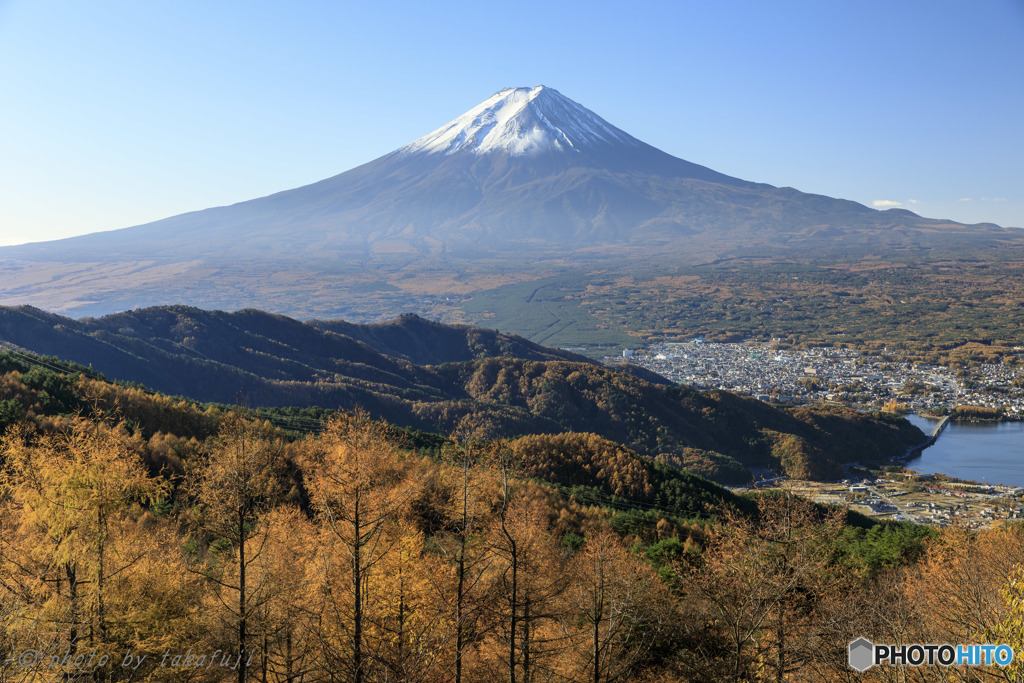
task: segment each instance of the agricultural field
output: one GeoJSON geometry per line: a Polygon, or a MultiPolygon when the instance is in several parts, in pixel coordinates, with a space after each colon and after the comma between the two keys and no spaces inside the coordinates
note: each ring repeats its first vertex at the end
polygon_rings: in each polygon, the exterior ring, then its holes
{"type": "Polygon", "coordinates": [[[487,290],[459,304],[464,320],[516,332],[543,344],[562,346],[598,346],[617,350],[656,341],[685,340],[698,337],[711,341],[777,340],[792,346],[846,346],[863,349],[886,347],[911,360],[944,364],[998,362],[1019,356],[1024,346],[1024,284],[1019,277],[1024,261],[958,260],[913,264],[878,259],[846,263],[796,262],[743,258],[701,265],[667,266],[651,265],[643,272],[605,261],[599,267],[568,270],[548,277],[487,290]]]}

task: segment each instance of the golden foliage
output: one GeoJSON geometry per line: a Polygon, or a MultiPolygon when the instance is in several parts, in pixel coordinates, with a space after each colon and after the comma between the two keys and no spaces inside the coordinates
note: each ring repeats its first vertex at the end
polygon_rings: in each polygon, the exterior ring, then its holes
{"type": "Polygon", "coordinates": [[[565,485],[599,485],[617,495],[629,498],[638,498],[650,495],[653,490],[648,469],[635,453],[616,443],[595,434],[561,433],[562,434],[525,436],[511,442],[508,447],[525,475],[547,481],[556,481],[565,485]]]}

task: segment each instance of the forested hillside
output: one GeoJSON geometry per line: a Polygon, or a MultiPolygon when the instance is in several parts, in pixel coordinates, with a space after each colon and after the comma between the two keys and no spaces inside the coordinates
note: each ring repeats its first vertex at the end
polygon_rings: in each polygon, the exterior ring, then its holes
{"type": "Polygon", "coordinates": [[[305,323],[256,311],[210,312],[184,307],[164,307],[76,321],[28,308],[0,309],[0,338],[20,347],[87,365],[113,378],[137,382],[164,392],[203,401],[254,406],[291,406],[349,410],[359,407],[396,425],[445,434],[465,420],[487,438],[566,432],[594,433],[625,445],[642,455],[730,484],[748,481],[750,467],[770,468],[799,477],[834,477],[843,461],[877,462],[903,454],[926,437],[909,423],[835,407],[778,408],[723,392],[702,393],[666,383],[658,377],[613,371],[571,354],[541,347],[514,336],[469,327],[441,325],[410,316],[380,325],[355,326],[344,323],[305,323]],[[420,366],[409,359],[434,363],[420,366]]]}
{"type": "Polygon", "coordinates": [[[583,356],[538,345],[514,334],[503,334],[486,328],[444,324],[425,319],[413,314],[405,314],[393,320],[381,323],[357,324],[341,321],[310,320],[308,325],[320,330],[329,331],[363,342],[380,353],[395,358],[400,358],[419,365],[430,365],[492,357],[507,357],[534,360],[569,360],[579,362],[592,362],[583,356]]]}
{"type": "MultiPolygon", "coordinates": [[[[283,681],[616,681],[846,680],[846,643],[862,635],[876,642],[973,642],[990,638],[1020,646],[1020,609],[1011,587],[1024,539],[1018,527],[935,533],[913,525],[852,525],[844,510],[827,510],[784,494],[739,499],[714,484],[640,458],[627,448],[596,435],[567,433],[482,441],[466,421],[448,438],[399,429],[357,413],[337,413],[305,436],[283,431],[269,421],[289,423],[288,412],[232,412],[107,382],[51,359],[24,360],[5,354],[0,410],[6,421],[0,457],[0,677],[12,680],[283,681]]],[[[858,675],[858,680],[890,680],[891,668],[858,675]]]]}
{"type": "MultiPolygon", "coordinates": [[[[228,416],[239,415],[277,430],[280,438],[294,440],[319,432],[334,413],[270,409],[249,410],[168,397],[139,387],[117,384],[89,374],[89,370],[48,358],[27,357],[9,352],[0,353],[0,432],[23,423],[42,433],[58,431],[79,416],[123,423],[132,433],[143,461],[151,473],[176,476],[185,474],[184,463],[201,452],[203,443],[217,433],[228,416]]],[[[521,475],[573,489],[583,497],[619,508],[627,516],[641,508],[681,519],[709,518],[721,514],[727,506],[744,507],[744,502],[719,485],[671,467],[653,463],[625,447],[592,434],[567,433],[515,439],[480,439],[484,433],[470,420],[462,420],[451,437],[388,425],[387,440],[427,458],[442,459],[459,444],[452,438],[469,440],[483,457],[495,460],[505,456],[521,475]],[[537,444],[558,445],[537,451],[537,444]]],[[[624,524],[644,524],[645,514],[638,520],[620,522],[624,524]]]]}

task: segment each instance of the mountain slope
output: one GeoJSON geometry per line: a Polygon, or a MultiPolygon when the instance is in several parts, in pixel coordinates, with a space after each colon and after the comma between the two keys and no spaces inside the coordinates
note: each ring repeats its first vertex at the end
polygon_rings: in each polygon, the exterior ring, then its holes
{"type": "Polygon", "coordinates": [[[58,241],[0,249],[0,304],[31,304],[61,312],[96,314],[155,304],[182,303],[229,310],[254,306],[306,317],[351,317],[350,301],[371,302],[358,312],[421,308],[424,294],[446,297],[487,289],[482,280],[501,272],[514,279],[539,262],[548,269],[595,259],[624,258],[646,264],[745,255],[877,253],[908,249],[913,254],[1023,248],[1020,232],[987,225],[968,226],[923,218],[907,211],[878,211],[856,203],[737,179],[665,153],[639,141],[551,88],[505,89],[446,125],[385,156],[323,181],[233,205],[184,214],[141,226],[58,241]]]}
{"type": "Polygon", "coordinates": [[[364,343],[383,354],[421,365],[432,365],[490,357],[511,357],[532,360],[570,360],[578,362],[591,362],[587,358],[568,352],[549,349],[514,335],[502,335],[491,330],[463,325],[448,325],[428,320],[412,314],[407,314],[390,321],[372,324],[356,324],[343,321],[308,320],[307,325],[320,330],[333,332],[364,343]]]}
{"type": "Polygon", "coordinates": [[[511,336],[459,326],[442,326],[409,316],[386,324],[361,327],[340,323],[305,324],[285,317],[251,310],[229,313],[170,306],[77,321],[29,308],[0,308],[0,339],[7,345],[80,363],[113,378],[139,382],[158,390],[199,400],[260,406],[315,406],[350,409],[359,406],[397,425],[448,434],[462,422],[486,438],[565,432],[595,433],[670,464],[687,467],[720,479],[741,477],[743,466],[783,468],[794,474],[818,476],[836,474],[839,461],[878,460],[898,455],[925,438],[906,422],[891,423],[847,410],[785,410],[722,392],[706,394],[608,369],[570,354],[542,348],[511,336]],[[406,349],[404,356],[448,361],[435,365],[419,365],[389,354],[406,349]],[[351,331],[364,341],[317,326],[351,331]]]}
{"type": "Polygon", "coordinates": [[[575,354],[547,349],[517,337],[461,326],[445,326],[408,315],[392,322],[369,326],[352,325],[342,321],[307,324],[282,316],[249,309],[233,313],[176,306],[158,307],[109,315],[98,319],[74,320],[29,307],[0,308],[0,340],[20,348],[90,366],[112,378],[138,382],[167,393],[184,395],[206,401],[232,403],[240,399],[262,405],[307,404],[324,395],[346,390],[359,394],[401,394],[407,398],[436,399],[441,395],[435,377],[414,363],[431,364],[502,355],[535,360],[589,361],[575,354]],[[274,392],[280,387],[299,394],[308,385],[306,399],[274,401],[274,392]],[[361,339],[380,344],[381,352],[361,339]],[[404,344],[408,354],[395,350],[404,344]]]}

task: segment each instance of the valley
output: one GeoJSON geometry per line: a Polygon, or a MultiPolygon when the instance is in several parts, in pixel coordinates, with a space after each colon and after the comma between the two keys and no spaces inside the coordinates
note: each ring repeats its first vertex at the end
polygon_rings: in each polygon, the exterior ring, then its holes
{"type": "Polygon", "coordinates": [[[473,323],[503,327],[531,339],[549,326],[549,310],[583,311],[595,320],[591,330],[560,336],[556,345],[595,346],[590,355],[599,357],[601,348],[616,343],[615,352],[653,342],[673,342],[701,338],[711,342],[776,341],[787,347],[835,346],[856,349],[888,349],[905,360],[952,366],[1013,359],[1015,346],[1024,346],[1024,283],[1019,276],[1024,262],[1006,255],[977,254],[954,260],[919,259],[910,262],[888,259],[849,261],[734,259],[696,265],[660,264],[652,258],[637,267],[609,262],[590,270],[579,269],[520,284],[489,290],[442,314],[473,323]],[[537,301],[528,299],[538,285],[545,296],[537,301]]]}

